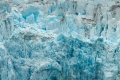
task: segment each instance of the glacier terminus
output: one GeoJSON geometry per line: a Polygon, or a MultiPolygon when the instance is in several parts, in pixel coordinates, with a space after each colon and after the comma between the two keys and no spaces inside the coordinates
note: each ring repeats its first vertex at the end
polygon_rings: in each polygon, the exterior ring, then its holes
{"type": "Polygon", "coordinates": [[[120,0],[0,0],[0,80],[120,80],[120,0]]]}

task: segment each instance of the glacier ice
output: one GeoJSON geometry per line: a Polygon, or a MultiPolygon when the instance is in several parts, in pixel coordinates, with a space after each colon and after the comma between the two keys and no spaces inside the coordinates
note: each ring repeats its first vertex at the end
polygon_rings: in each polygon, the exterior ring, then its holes
{"type": "Polygon", "coordinates": [[[119,17],[120,11],[120,0],[0,0],[0,80],[120,80],[120,34],[120,15],[119,17]]]}

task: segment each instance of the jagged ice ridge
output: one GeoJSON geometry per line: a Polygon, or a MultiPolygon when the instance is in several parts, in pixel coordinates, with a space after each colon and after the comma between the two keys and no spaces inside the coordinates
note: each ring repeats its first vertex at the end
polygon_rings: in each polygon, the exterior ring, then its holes
{"type": "Polygon", "coordinates": [[[120,0],[0,0],[0,80],[120,80],[120,14],[120,0]]]}

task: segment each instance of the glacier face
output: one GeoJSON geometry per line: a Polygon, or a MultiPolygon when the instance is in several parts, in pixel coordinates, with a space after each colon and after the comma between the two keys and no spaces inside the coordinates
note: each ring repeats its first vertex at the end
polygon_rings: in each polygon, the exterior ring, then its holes
{"type": "Polygon", "coordinates": [[[120,30],[119,26],[120,26],[119,16],[120,10],[120,5],[119,0],[0,0],[0,80],[120,80],[120,49],[119,44],[120,30]]]}

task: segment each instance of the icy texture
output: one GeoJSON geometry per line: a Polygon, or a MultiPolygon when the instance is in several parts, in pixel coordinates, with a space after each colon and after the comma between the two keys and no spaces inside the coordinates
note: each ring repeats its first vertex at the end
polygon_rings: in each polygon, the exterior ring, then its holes
{"type": "Polygon", "coordinates": [[[119,0],[0,0],[0,80],[120,80],[120,4],[119,0]]]}

